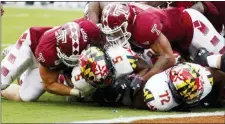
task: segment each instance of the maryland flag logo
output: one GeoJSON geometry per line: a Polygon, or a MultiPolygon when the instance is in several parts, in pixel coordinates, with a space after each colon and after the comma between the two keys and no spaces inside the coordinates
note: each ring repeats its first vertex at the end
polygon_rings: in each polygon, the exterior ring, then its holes
{"type": "Polygon", "coordinates": [[[195,101],[199,99],[201,95],[200,95],[202,91],[203,86],[202,86],[203,84],[200,78],[200,76],[198,72],[198,70],[196,70],[196,68],[188,64],[181,64],[171,70],[170,77],[171,80],[176,89],[183,98],[188,101],[195,101]]]}

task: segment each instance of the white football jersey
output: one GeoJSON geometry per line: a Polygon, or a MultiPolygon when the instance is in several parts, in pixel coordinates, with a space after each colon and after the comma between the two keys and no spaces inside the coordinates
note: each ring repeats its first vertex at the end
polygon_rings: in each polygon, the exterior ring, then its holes
{"type": "Polygon", "coordinates": [[[84,95],[83,97],[90,95],[95,89],[95,88],[85,81],[86,80],[82,77],[80,68],[79,67],[79,66],[75,67],[74,67],[71,74],[72,75],[71,80],[74,86],[74,88],[78,89],[78,90],[83,91],[81,92],[85,94],[84,95]]]}
{"type": "Polygon", "coordinates": [[[111,59],[112,64],[116,72],[115,71],[116,78],[119,78],[127,75],[133,72],[136,67],[136,61],[137,61],[136,57],[137,55],[132,50],[124,48],[123,47],[118,45],[118,46],[111,47],[106,51],[109,56],[111,59]]]}
{"type": "MultiPolygon", "coordinates": [[[[169,69],[160,73],[155,75],[148,80],[143,90],[146,104],[149,108],[151,110],[167,111],[179,105],[175,100],[169,87],[168,83],[170,79],[169,78],[168,73],[171,68],[169,68],[169,69]]],[[[192,68],[194,67],[196,71],[200,74],[200,81],[201,79],[203,83],[202,88],[203,86],[203,92],[200,98],[200,100],[207,96],[211,91],[212,87],[213,79],[211,74],[210,71],[203,67],[197,64],[187,63],[184,64],[186,65],[181,65],[181,67],[184,66],[192,68]],[[186,66],[187,64],[192,65],[190,66],[186,66]]]]}

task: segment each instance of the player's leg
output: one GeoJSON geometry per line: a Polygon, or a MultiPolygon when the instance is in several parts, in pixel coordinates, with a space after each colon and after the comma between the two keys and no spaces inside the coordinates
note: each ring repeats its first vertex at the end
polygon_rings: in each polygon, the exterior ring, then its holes
{"type": "Polygon", "coordinates": [[[9,87],[7,87],[4,91],[3,89],[1,93],[2,97],[3,97],[9,100],[18,101],[22,101],[20,97],[19,90],[20,92],[21,85],[22,85],[27,74],[27,71],[26,71],[19,77],[21,78],[17,79],[18,81],[18,83],[14,84],[10,84],[9,87]]]}
{"type": "Polygon", "coordinates": [[[1,58],[4,59],[5,57],[14,46],[16,44],[12,44],[14,45],[11,45],[3,49],[1,53],[1,58]]]}
{"type": "Polygon", "coordinates": [[[20,84],[10,84],[6,89],[1,92],[1,95],[5,98],[9,100],[18,101],[32,101],[37,99],[44,91],[44,89],[41,82],[42,82],[39,74],[39,70],[38,68],[32,69],[29,68],[21,75],[20,80],[20,84]]]}
{"type": "Polygon", "coordinates": [[[21,87],[19,91],[19,95],[22,101],[28,102],[30,101],[34,101],[36,100],[45,92],[41,77],[40,76],[39,72],[39,68],[34,68],[36,69],[28,69],[24,75],[25,76],[21,77],[21,81],[22,81],[21,87]]]}
{"type": "Polygon", "coordinates": [[[196,55],[199,48],[206,48],[206,50],[213,54],[224,54],[225,52],[225,42],[224,37],[220,35],[209,21],[206,17],[199,12],[193,9],[187,9],[184,11],[187,11],[191,17],[194,29],[192,42],[190,47],[189,50],[192,57],[195,58],[196,55]]]}
{"type": "Polygon", "coordinates": [[[9,100],[17,101],[21,101],[21,99],[19,95],[19,91],[21,86],[17,84],[10,84],[5,90],[1,91],[1,96],[9,100]]]}
{"type": "Polygon", "coordinates": [[[27,69],[32,63],[32,56],[33,54],[29,46],[31,43],[30,39],[30,35],[29,30],[26,30],[21,36],[17,42],[16,45],[14,45],[4,59],[2,60],[1,65],[1,90],[3,90],[7,88],[10,84],[11,83],[27,69]]]}
{"type": "Polygon", "coordinates": [[[221,55],[222,54],[219,54],[215,55],[211,55],[207,56],[207,63],[209,66],[210,67],[219,69],[224,72],[225,72],[225,54],[221,55]]]}
{"type": "Polygon", "coordinates": [[[204,48],[200,48],[197,52],[197,54],[194,59],[194,62],[202,65],[206,65],[212,68],[220,69],[221,71],[225,72],[225,54],[221,55],[223,54],[216,54],[210,55],[210,53],[204,48]]]}

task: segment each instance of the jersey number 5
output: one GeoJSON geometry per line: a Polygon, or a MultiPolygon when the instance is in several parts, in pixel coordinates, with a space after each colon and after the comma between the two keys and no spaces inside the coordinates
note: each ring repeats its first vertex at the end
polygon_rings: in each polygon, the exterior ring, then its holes
{"type": "Polygon", "coordinates": [[[117,64],[117,63],[122,61],[123,60],[121,56],[119,56],[115,57],[112,61],[113,61],[113,64],[117,64]]]}

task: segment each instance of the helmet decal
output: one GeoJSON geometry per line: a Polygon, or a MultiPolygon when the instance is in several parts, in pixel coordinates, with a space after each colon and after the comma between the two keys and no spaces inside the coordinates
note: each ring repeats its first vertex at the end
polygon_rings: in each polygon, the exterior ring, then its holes
{"type": "Polygon", "coordinates": [[[73,67],[78,64],[79,56],[79,42],[80,32],[80,28],[78,24],[74,22],[71,22],[64,24],[60,29],[55,32],[56,42],[56,46],[57,54],[60,60],[66,65],[70,67],[73,67]]]}

